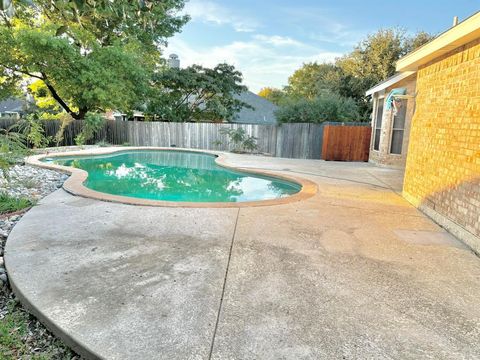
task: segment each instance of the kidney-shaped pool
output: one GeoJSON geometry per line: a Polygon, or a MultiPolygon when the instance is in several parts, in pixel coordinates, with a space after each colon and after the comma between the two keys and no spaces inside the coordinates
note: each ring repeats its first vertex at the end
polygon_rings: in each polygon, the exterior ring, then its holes
{"type": "Polygon", "coordinates": [[[88,177],[84,184],[87,188],[109,194],[143,199],[182,202],[245,202],[276,199],[286,197],[297,193],[303,188],[300,184],[282,179],[229,169],[218,165],[215,161],[216,156],[204,153],[172,150],[136,150],[113,153],[106,155],[82,156],[60,156],[43,158],[41,162],[83,169],[88,173],[88,177]]]}

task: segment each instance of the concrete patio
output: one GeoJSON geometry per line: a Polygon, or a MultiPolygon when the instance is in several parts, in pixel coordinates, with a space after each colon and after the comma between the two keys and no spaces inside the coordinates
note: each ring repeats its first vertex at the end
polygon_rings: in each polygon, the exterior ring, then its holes
{"type": "Polygon", "coordinates": [[[48,196],[22,218],[8,239],[5,256],[7,269],[15,291],[32,312],[82,355],[91,358],[120,359],[416,359],[439,359],[480,358],[480,258],[400,197],[402,173],[362,163],[331,163],[313,160],[294,160],[229,154],[231,165],[271,170],[306,178],[319,184],[319,192],[309,200],[283,205],[236,209],[193,209],[145,207],[110,203],[77,197],[60,190],[48,196]]]}

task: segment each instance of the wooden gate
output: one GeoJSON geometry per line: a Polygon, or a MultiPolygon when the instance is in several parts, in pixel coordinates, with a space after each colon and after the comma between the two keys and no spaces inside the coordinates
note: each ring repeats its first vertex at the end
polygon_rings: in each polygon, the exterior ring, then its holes
{"type": "Polygon", "coordinates": [[[324,127],[322,155],[322,159],[326,160],[341,161],[368,161],[371,135],[371,126],[338,126],[328,125],[324,127]]]}

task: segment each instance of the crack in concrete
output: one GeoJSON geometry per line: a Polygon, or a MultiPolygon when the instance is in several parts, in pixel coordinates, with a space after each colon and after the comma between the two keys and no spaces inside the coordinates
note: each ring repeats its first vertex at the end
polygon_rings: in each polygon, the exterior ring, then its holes
{"type": "Polygon", "coordinates": [[[209,354],[207,359],[211,360],[214,348],[216,335],[219,323],[221,313],[223,305],[224,296],[225,294],[226,286],[232,253],[239,217],[240,212],[240,208],[238,208],[234,227],[228,256],[226,269],[224,279],[221,296],[215,325],[213,334],[209,354]]]}

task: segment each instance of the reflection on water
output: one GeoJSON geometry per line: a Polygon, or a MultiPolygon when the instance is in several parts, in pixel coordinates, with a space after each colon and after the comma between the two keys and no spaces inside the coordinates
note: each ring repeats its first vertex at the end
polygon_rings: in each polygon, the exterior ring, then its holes
{"type": "Polygon", "coordinates": [[[85,157],[61,157],[46,159],[44,161],[66,166],[70,166],[86,170],[89,174],[85,186],[94,190],[111,194],[148,199],[174,201],[205,202],[236,202],[262,200],[280,198],[296,193],[300,190],[300,186],[294,183],[269,177],[255,176],[240,172],[230,170],[216,165],[214,156],[199,153],[176,151],[132,151],[108,155],[85,157]]]}

